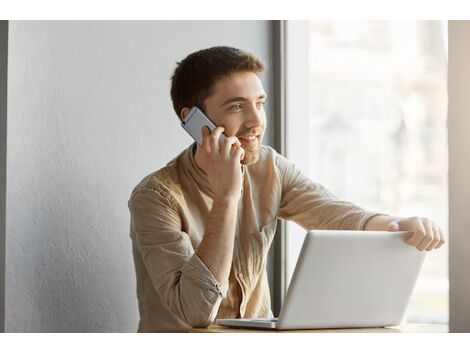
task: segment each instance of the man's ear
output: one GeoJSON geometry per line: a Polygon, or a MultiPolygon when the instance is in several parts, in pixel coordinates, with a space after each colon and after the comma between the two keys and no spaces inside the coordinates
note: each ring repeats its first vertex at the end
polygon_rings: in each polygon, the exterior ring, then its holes
{"type": "Polygon", "coordinates": [[[187,107],[185,107],[181,109],[180,115],[180,119],[183,120],[189,112],[191,110],[187,107]]]}

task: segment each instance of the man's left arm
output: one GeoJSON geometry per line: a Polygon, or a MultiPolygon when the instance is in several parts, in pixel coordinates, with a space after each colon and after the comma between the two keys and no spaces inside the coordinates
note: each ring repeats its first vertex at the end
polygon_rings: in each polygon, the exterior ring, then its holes
{"type": "Polygon", "coordinates": [[[437,224],[427,218],[417,217],[402,218],[398,217],[392,217],[385,215],[378,215],[369,219],[366,224],[364,229],[367,230],[390,231],[409,231],[414,233],[405,240],[406,243],[415,247],[422,252],[424,250],[429,251],[441,247],[445,242],[442,230],[440,228],[437,224]]]}
{"type": "Polygon", "coordinates": [[[278,214],[280,218],[293,221],[306,229],[370,230],[383,231],[408,231],[413,233],[404,242],[415,247],[420,251],[440,248],[445,242],[443,233],[438,225],[426,218],[416,217],[405,218],[393,217],[375,212],[367,211],[352,203],[340,200],[320,184],[315,183],[300,172],[292,162],[277,153],[276,160],[282,187],[282,198],[278,214]]]}

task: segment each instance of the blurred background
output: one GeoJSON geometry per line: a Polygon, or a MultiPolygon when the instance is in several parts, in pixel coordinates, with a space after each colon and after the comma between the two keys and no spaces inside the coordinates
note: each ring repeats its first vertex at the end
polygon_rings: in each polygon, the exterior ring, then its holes
{"type": "MultiPolygon", "coordinates": [[[[302,164],[304,171],[314,180],[324,185],[340,198],[349,200],[368,209],[398,216],[426,216],[438,223],[447,237],[448,231],[447,69],[447,21],[312,21],[302,25],[308,30],[304,38],[308,59],[303,61],[308,87],[306,110],[309,116],[304,122],[308,133],[301,137],[297,134],[288,140],[288,144],[301,144],[308,156],[302,164]]],[[[448,323],[448,245],[427,255],[405,319],[409,322],[448,323]]],[[[290,279],[306,232],[294,224],[288,223],[288,281],[290,279]]],[[[288,127],[300,122],[297,116],[288,116],[288,127]]],[[[294,154],[305,152],[289,147],[289,157],[301,157],[294,154]]],[[[289,47],[294,56],[296,48],[289,47]]],[[[300,40],[292,45],[303,45],[300,40]]],[[[292,81],[291,87],[298,86],[292,81]]]]}

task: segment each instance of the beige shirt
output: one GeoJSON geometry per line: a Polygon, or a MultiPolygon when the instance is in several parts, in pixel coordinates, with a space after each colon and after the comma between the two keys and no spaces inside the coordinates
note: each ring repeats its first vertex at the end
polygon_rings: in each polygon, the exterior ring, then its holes
{"type": "Polygon", "coordinates": [[[212,195],[206,175],[196,166],[194,158],[195,143],[163,168],[145,177],[134,189],[128,203],[131,214],[130,236],[132,240],[137,282],[137,293],[140,315],[139,332],[187,331],[192,327],[209,326],[216,318],[237,317],[272,317],[270,295],[266,269],[267,255],[275,233],[278,218],[294,221],[305,229],[363,229],[368,219],[378,213],[368,212],[351,203],[340,200],[322,186],[305,177],[292,163],[268,146],[261,146],[260,160],[253,165],[243,166],[243,188],[239,203],[232,267],[228,282],[218,282],[195,252],[204,237],[205,224],[212,205],[212,195]]]}

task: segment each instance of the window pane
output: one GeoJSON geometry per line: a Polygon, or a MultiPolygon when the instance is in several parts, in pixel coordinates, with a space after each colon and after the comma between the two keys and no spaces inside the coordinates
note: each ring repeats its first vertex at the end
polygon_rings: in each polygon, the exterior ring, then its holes
{"type": "MultiPolygon", "coordinates": [[[[376,21],[366,22],[314,22],[309,23],[309,137],[305,144],[310,156],[306,171],[312,179],[324,185],[338,196],[369,209],[400,216],[423,216],[435,220],[447,234],[448,225],[447,190],[447,137],[446,120],[447,98],[446,88],[447,76],[447,33],[446,22],[439,21],[395,22],[376,21]]],[[[405,319],[410,322],[448,322],[448,304],[447,245],[427,255],[405,319]]],[[[292,273],[305,232],[296,225],[289,225],[288,281],[292,273]]],[[[296,123],[291,118],[288,123],[296,123]]]]}

